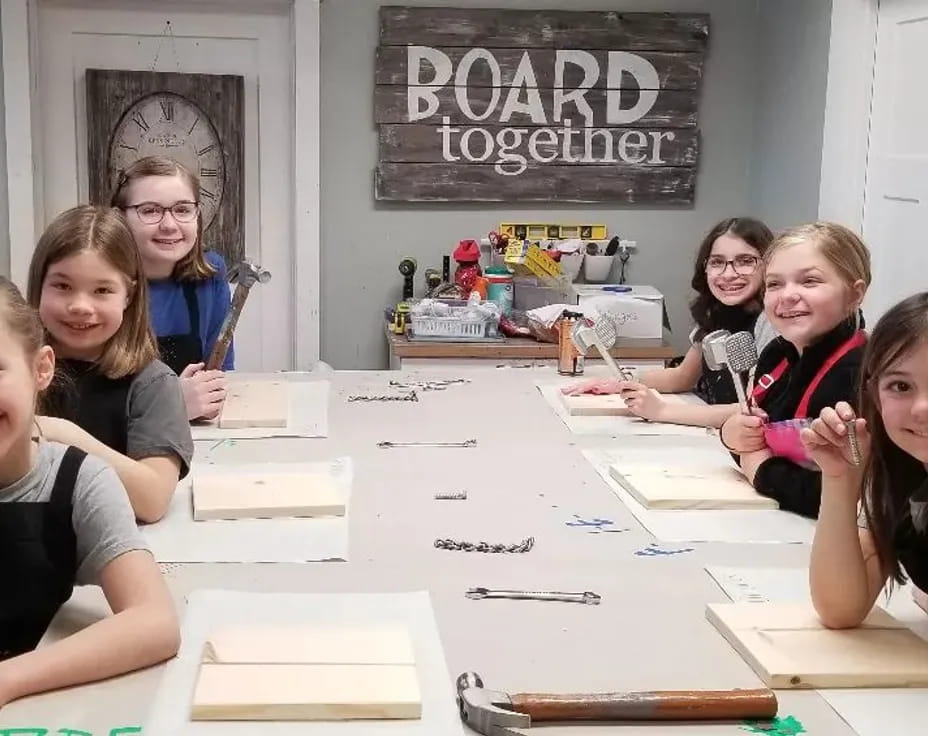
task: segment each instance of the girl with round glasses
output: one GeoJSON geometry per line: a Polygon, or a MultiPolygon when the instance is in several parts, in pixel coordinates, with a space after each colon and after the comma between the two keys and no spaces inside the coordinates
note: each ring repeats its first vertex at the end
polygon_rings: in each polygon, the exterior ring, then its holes
{"type": "Polygon", "coordinates": [[[586,381],[564,389],[565,393],[621,393],[629,409],[638,416],[655,421],[700,426],[720,427],[727,417],[738,411],[737,398],[733,384],[727,372],[711,370],[702,355],[701,339],[714,330],[745,331],[754,332],[759,351],[775,336],[762,315],[763,254],[774,237],[768,227],[758,220],[742,217],[723,220],[710,230],[697,251],[691,285],[697,294],[689,307],[696,326],[690,334],[691,345],[679,366],[643,373],[636,382],[613,379],[586,381]],[[662,393],[679,393],[694,391],[707,403],[703,405],[669,403],[662,398],[662,393]]]}
{"type": "Polygon", "coordinates": [[[180,376],[189,419],[213,419],[219,415],[226,393],[226,380],[222,371],[234,369],[234,351],[230,348],[221,370],[205,371],[205,360],[214,347],[222,324],[229,311],[231,298],[224,261],[219,253],[203,251],[199,200],[199,183],[196,176],[176,161],[159,155],[139,159],[121,174],[110,204],[122,210],[140,251],[149,285],[151,319],[162,360],[180,376]]]}

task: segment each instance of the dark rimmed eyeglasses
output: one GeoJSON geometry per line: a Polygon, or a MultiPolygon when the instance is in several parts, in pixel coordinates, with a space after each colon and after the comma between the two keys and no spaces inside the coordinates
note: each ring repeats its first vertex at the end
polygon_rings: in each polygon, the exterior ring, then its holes
{"type": "Polygon", "coordinates": [[[196,202],[188,201],[179,201],[168,208],[153,202],[145,202],[127,206],[126,210],[134,209],[141,223],[148,224],[159,224],[162,220],[166,211],[170,211],[175,221],[182,223],[188,223],[195,220],[199,211],[199,206],[196,202]]]}
{"type": "Polygon", "coordinates": [[[739,275],[749,275],[754,273],[758,266],[760,259],[756,256],[744,254],[736,256],[734,259],[726,259],[721,256],[711,256],[705,260],[705,269],[707,273],[717,275],[723,273],[730,264],[734,272],[739,275]]]}

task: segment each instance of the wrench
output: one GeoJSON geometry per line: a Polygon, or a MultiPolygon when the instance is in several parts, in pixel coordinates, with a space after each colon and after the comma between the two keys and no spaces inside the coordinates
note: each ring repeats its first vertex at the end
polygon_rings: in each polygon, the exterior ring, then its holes
{"type": "Polygon", "coordinates": [[[498,599],[531,600],[569,602],[596,605],[601,602],[601,596],[595,593],[587,591],[582,593],[546,592],[507,590],[493,590],[481,587],[466,590],[466,597],[475,600],[493,598],[498,599]]]}
{"type": "Polygon", "coordinates": [[[378,442],[377,447],[382,448],[409,447],[454,447],[465,448],[477,446],[477,439],[468,439],[468,440],[453,442],[430,442],[426,441],[420,442],[398,442],[384,441],[378,442]]]}

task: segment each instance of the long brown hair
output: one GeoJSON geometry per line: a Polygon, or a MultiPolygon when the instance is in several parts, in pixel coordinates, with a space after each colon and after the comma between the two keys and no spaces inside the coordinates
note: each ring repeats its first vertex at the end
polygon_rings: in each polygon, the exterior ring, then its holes
{"type": "MultiPolygon", "coordinates": [[[[175,160],[164,156],[149,156],[137,160],[120,173],[110,199],[110,205],[125,212],[130,203],[128,199],[128,191],[132,183],[151,176],[179,176],[191,189],[194,199],[199,209],[200,203],[200,186],[198,176],[175,160]]],[[[194,246],[187,255],[175,264],[172,274],[173,278],[179,281],[203,281],[215,275],[216,271],[206,260],[203,245],[202,216],[198,212],[197,219],[197,234],[194,246]]]]}
{"type": "Polygon", "coordinates": [[[128,301],[119,330],[107,341],[98,363],[101,373],[110,378],[120,378],[138,372],[157,357],[156,341],[149,320],[147,282],[144,275],[140,254],[128,225],[119,211],[109,207],[82,205],[63,212],[46,228],[35,249],[29,269],[27,296],[29,302],[35,309],[39,308],[44,280],[51,265],[83,251],[95,252],[123,275],[127,283],[128,301]]]}
{"type": "Polygon", "coordinates": [[[905,580],[894,544],[895,532],[910,515],[909,495],[925,476],[923,464],[896,445],[888,436],[882,418],[879,401],[879,379],[895,364],[928,338],[928,292],[922,292],[905,299],[886,312],[875,326],[864,351],[859,402],[861,411],[872,437],[872,449],[864,474],[863,508],[869,531],[872,535],[882,570],[900,585],[905,580]]]}
{"type": "MultiPolygon", "coordinates": [[[[706,264],[716,240],[726,234],[739,238],[758,251],[762,259],[774,236],[770,229],[762,222],[756,219],[747,217],[735,217],[720,221],[709,231],[701,243],[696,255],[691,285],[697,294],[690,306],[691,315],[698,327],[705,331],[711,331],[718,328],[718,312],[722,309],[722,305],[710,291],[706,269],[706,264]]],[[[761,292],[750,299],[756,303],[758,312],[761,308],[761,292]]]]}

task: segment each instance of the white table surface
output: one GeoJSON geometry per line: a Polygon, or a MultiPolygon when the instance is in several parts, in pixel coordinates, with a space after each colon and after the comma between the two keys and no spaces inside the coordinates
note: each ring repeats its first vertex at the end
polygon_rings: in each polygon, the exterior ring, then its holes
{"type": "MultiPolygon", "coordinates": [[[[511,691],[569,692],[693,688],[716,689],[761,687],[752,670],[704,618],[705,603],[728,599],[705,571],[706,566],[800,567],[807,564],[809,547],[801,544],[691,544],[692,552],[665,556],[635,556],[653,541],[580,453],[586,447],[666,447],[670,463],[674,448],[713,441],[705,437],[573,436],[534,387],[539,373],[488,369],[465,373],[470,382],[440,391],[418,391],[419,402],[346,403],[347,395],[390,393],[389,381],[450,376],[424,372],[332,372],[327,439],[273,439],[197,442],[197,459],[219,463],[312,462],[348,454],[354,464],[349,561],[296,564],[176,564],[163,566],[181,614],[187,593],[204,587],[263,592],[430,592],[452,683],[461,671],[478,670],[489,688],[511,691]],[[543,590],[594,591],[603,597],[599,606],[523,601],[468,601],[463,592],[474,586],[543,590]],[[481,554],[435,549],[435,538],[513,543],[533,535],[536,547],[527,554],[481,554]],[[377,448],[381,440],[461,440],[478,438],[476,449],[377,448]],[[567,525],[574,517],[611,519],[616,533],[593,533],[590,528],[567,525]],[[467,501],[436,501],[434,492],[467,489],[467,501]]],[[[164,668],[160,666],[102,683],[25,699],[0,710],[0,728],[78,729],[93,736],[116,736],[121,728],[141,725],[164,668]]],[[[781,691],[780,716],[794,715],[810,734],[848,735],[854,733],[816,691],[781,691]]],[[[671,725],[644,724],[544,726],[544,735],[667,734],[671,725]]],[[[673,724],[673,734],[745,734],[739,723],[673,724]]]]}

